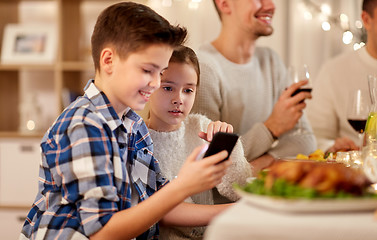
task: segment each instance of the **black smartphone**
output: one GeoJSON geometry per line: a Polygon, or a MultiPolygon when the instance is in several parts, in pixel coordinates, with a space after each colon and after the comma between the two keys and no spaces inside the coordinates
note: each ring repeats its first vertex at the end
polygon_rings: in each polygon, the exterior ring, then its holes
{"type": "Polygon", "coordinates": [[[222,151],[223,150],[227,150],[228,154],[228,157],[222,161],[228,160],[231,153],[239,137],[238,135],[233,133],[218,132],[216,133],[215,133],[211,142],[207,150],[204,155],[204,157],[207,157],[222,151]]]}

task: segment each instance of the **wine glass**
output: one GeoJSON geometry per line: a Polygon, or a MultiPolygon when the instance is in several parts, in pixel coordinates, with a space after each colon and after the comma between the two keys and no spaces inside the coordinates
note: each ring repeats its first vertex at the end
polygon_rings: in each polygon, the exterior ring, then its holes
{"type": "MultiPolygon", "coordinates": [[[[293,84],[303,80],[307,80],[309,82],[308,83],[302,86],[293,93],[292,96],[294,96],[299,93],[303,91],[306,92],[311,92],[313,87],[313,84],[311,78],[310,80],[310,75],[308,66],[305,64],[302,65],[297,67],[291,66],[288,69],[288,80],[289,78],[292,84],[293,84]]],[[[311,134],[311,132],[309,132],[304,128],[303,127],[302,122],[302,118],[300,118],[298,122],[298,127],[294,134],[299,134],[297,135],[304,134],[311,134]]]]}
{"type": "Polygon", "coordinates": [[[347,119],[349,123],[352,127],[358,134],[360,150],[363,145],[363,136],[365,127],[369,113],[371,104],[369,93],[368,91],[359,89],[351,90],[348,103],[347,110],[347,119]]]}

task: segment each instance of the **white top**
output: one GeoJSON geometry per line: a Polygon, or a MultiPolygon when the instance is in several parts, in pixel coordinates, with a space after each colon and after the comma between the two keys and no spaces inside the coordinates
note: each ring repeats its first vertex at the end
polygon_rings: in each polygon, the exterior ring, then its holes
{"type": "MultiPolygon", "coordinates": [[[[292,136],[291,132],[297,130],[295,128],[279,137],[279,142],[275,145],[271,134],[263,123],[269,116],[272,112],[274,106],[282,92],[290,85],[287,80],[286,75],[286,68],[276,53],[268,48],[257,47],[251,61],[245,64],[237,64],[230,61],[223,56],[209,42],[199,48],[198,55],[200,63],[201,73],[200,81],[194,106],[192,111],[204,114],[213,120],[218,120],[226,122],[233,125],[234,131],[242,136],[242,141],[244,145],[245,153],[249,161],[269,152],[274,157],[294,156],[298,153],[308,154],[312,152],[316,149],[315,137],[311,135],[292,136]]],[[[304,127],[309,131],[312,131],[305,116],[302,118],[304,127]]]]}
{"type": "MultiPolygon", "coordinates": [[[[172,180],[178,173],[184,162],[194,149],[206,142],[197,135],[201,131],[207,132],[207,126],[212,121],[203,115],[197,114],[190,114],[182,123],[181,127],[178,130],[170,132],[158,132],[152,129],[149,130],[153,141],[154,149],[154,155],[159,161],[159,165],[163,174],[167,179],[172,180]]],[[[251,176],[250,164],[245,159],[242,145],[239,141],[234,148],[231,155],[232,165],[228,168],[227,173],[223,178],[223,181],[217,187],[220,194],[233,201],[240,199],[233,189],[232,184],[236,182],[240,184],[246,184],[246,178],[251,176]]],[[[213,204],[213,199],[199,199],[192,196],[193,202],[203,204],[213,204]]]]}
{"type": "MultiPolygon", "coordinates": [[[[201,145],[206,142],[197,135],[201,131],[207,132],[207,127],[211,120],[204,116],[199,114],[190,114],[182,124],[178,130],[170,132],[159,132],[149,129],[153,141],[154,149],[154,155],[159,161],[159,165],[163,174],[170,180],[174,179],[186,159],[196,147],[201,145]]],[[[240,199],[234,191],[232,185],[234,183],[238,183],[242,185],[246,183],[246,179],[251,176],[251,170],[250,165],[245,159],[242,145],[239,141],[234,148],[231,155],[232,165],[228,168],[227,173],[223,178],[223,182],[216,186],[219,193],[233,201],[240,199]]],[[[168,228],[161,227],[160,239],[184,239],[184,236],[192,238],[204,233],[202,228],[168,228]]],[[[193,196],[185,201],[199,204],[214,204],[212,191],[209,190],[193,196]]]]}
{"type": "Polygon", "coordinates": [[[369,55],[365,47],[355,51],[348,51],[330,60],[323,65],[317,77],[314,82],[313,99],[308,102],[307,111],[308,117],[311,123],[314,132],[317,138],[318,146],[321,150],[326,150],[334,144],[334,140],[339,137],[350,137],[358,146],[360,143],[357,133],[347,121],[347,106],[349,99],[349,92],[353,89],[364,89],[368,91],[368,85],[367,74],[373,74],[377,75],[377,60],[369,55]]]}

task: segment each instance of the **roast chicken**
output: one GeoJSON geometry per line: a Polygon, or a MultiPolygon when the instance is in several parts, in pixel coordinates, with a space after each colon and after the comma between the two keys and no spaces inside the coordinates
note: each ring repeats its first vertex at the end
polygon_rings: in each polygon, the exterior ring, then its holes
{"type": "Polygon", "coordinates": [[[339,163],[312,162],[306,161],[278,161],[269,167],[265,181],[265,187],[270,190],[275,180],[279,178],[291,183],[296,184],[304,188],[312,188],[316,190],[320,193],[335,192],[343,191],[355,195],[361,195],[364,189],[371,184],[371,183],[361,171],[347,167],[343,164],[339,163]]]}

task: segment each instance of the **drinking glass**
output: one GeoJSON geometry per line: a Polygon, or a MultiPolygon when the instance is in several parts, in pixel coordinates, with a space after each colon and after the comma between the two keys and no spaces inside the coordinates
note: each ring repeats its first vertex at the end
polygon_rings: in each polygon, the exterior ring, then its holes
{"type": "MultiPolygon", "coordinates": [[[[292,66],[291,65],[288,69],[288,79],[290,79],[292,84],[303,80],[307,80],[308,82],[307,84],[302,86],[293,93],[292,96],[294,96],[299,93],[303,91],[306,92],[311,92],[313,87],[313,85],[312,80],[311,80],[308,66],[305,64],[296,67],[292,66]]],[[[309,132],[303,128],[302,121],[302,117],[301,117],[298,122],[298,129],[293,133],[296,134],[311,134],[311,132],[309,132]]]]}
{"type": "Polygon", "coordinates": [[[373,143],[377,142],[377,120],[376,122],[377,116],[377,76],[375,75],[368,75],[368,84],[371,101],[371,107],[367,121],[365,128],[364,136],[365,142],[364,144],[368,145],[369,143],[373,143]]]}
{"type": "Polygon", "coordinates": [[[365,127],[369,113],[371,104],[369,93],[368,91],[359,89],[351,90],[347,110],[347,119],[350,124],[354,130],[358,133],[359,143],[358,143],[360,150],[363,145],[363,136],[365,127]]]}
{"type": "Polygon", "coordinates": [[[373,184],[373,187],[377,190],[377,163],[377,144],[375,143],[370,143],[370,144],[364,147],[362,151],[362,157],[363,165],[362,163],[364,173],[373,184]]]}

